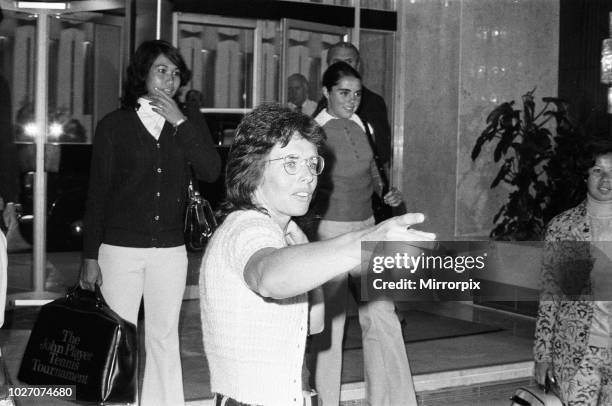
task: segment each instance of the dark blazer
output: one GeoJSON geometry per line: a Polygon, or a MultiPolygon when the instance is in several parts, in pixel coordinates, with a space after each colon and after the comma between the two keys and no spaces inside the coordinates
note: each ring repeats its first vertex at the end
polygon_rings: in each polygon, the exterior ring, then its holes
{"type": "Polygon", "coordinates": [[[391,157],[391,132],[386,104],[382,97],[363,86],[361,102],[357,114],[364,119],[373,127],[375,141],[380,158],[385,164],[389,164],[391,157]]]}

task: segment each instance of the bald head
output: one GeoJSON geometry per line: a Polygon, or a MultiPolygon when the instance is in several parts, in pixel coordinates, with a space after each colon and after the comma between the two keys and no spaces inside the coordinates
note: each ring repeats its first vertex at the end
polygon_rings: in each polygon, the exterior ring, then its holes
{"type": "Polygon", "coordinates": [[[327,62],[328,66],[336,62],[342,61],[350,65],[356,70],[359,70],[360,64],[360,57],[358,49],[351,43],[342,41],[331,46],[328,51],[327,56],[327,62]]]}

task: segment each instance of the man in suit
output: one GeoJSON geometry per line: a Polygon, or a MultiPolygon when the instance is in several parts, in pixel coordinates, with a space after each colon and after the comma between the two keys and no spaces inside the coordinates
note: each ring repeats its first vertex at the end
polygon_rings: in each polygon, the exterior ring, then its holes
{"type": "MultiPolygon", "coordinates": [[[[383,98],[362,84],[362,96],[360,106],[356,113],[370,123],[374,130],[375,141],[379,156],[388,169],[391,157],[391,132],[386,104],[383,98]]],[[[352,44],[348,42],[338,42],[328,50],[327,59],[328,66],[336,62],[342,61],[347,63],[359,72],[361,59],[358,49],[352,44]]]]}

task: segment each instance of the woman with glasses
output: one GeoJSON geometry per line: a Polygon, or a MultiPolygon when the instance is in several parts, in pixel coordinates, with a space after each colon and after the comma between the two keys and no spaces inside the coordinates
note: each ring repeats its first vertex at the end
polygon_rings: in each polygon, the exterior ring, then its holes
{"type": "Polygon", "coordinates": [[[211,378],[211,389],[216,395],[216,405],[258,405],[275,406],[302,405],[302,368],[308,329],[314,330],[321,324],[312,319],[321,303],[311,306],[309,323],[309,292],[314,293],[321,284],[359,265],[361,260],[361,240],[431,240],[436,236],[408,227],[423,220],[422,214],[409,214],[323,242],[310,243],[291,218],[306,214],[320,174],[326,164],[317,151],[325,139],[322,130],[310,117],[275,104],[265,104],[246,115],[238,127],[228,158],[226,170],[226,199],[222,206],[224,219],[209,243],[201,266],[200,292],[203,341],[211,378]]]}
{"type": "MultiPolygon", "coordinates": [[[[374,191],[381,196],[383,188],[366,132],[366,124],[356,113],[360,104],[362,91],[361,76],[355,69],[345,62],[336,62],[328,67],[322,78],[323,108],[314,118],[321,125],[327,137],[322,153],[328,164],[321,177],[314,210],[322,219],[318,226],[316,239],[320,241],[328,240],[341,234],[365,229],[374,225],[371,197],[374,191]]],[[[362,330],[367,404],[378,405],[406,405],[415,403],[412,381],[400,325],[393,302],[386,300],[379,300],[361,304],[359,310],[359,320],[362,330]]],[[[313,350],[316,355],[315,374],[315,387],[324,405],[339,405],[342,359],[342,348],[348,296],[348,273],[342,273],[324,285],[325,303],[325,331],[313,338],[313,350]]],[[[397,189],[393,188],[382,197],[386,204],[395,207],[402,203],[402,197],[397,189]]]]}

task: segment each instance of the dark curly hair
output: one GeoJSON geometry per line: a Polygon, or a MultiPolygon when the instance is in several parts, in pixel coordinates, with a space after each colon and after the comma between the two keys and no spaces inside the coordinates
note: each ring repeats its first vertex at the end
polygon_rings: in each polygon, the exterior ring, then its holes
{"type": "Polygon", "coordinates": [[[142,43],[138,48],[134,54],[127,69],[127,76],[123,88],[122,107],[126,109],[131,109],[135,108],[139,97],[147,94],[146,82],[151,66],[159,55],[165,55],[170,61],[176,65],[180,72],[180,86],[187,84],[191,78],[191,72],[188,68],[178,49],[168,42],[161,40],[150,40],[142,43]]]}
{"type": "Polygon", "coordinates": [[[286,146],[296,134],[300,137],[312,143],[319,149],[327,138],[321,128],[312,118],[276,103],[267,103],[259,106],[245,116],[237,127],[236,134],[228,156],[225,181],[226,197],[221,206],[220,214],[222,218],[233,211],[253,209],[266,213],[265,209],[256,205],[253,199],[253,194],[261,182],[265,165],[265,160],[271,150],[275,145],[286,146]]]}

